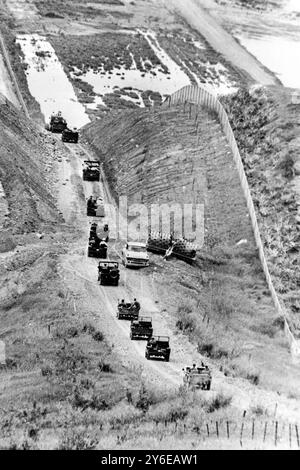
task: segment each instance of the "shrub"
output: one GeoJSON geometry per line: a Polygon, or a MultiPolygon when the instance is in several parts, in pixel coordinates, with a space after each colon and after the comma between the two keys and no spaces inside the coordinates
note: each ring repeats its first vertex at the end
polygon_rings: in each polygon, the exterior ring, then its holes
{"type": "Polygon", "coordinates": [[[251,413],[257,416],[267,415],[268,414],[266,408],[258,404],[250,408],[251,413]]]}
{"type": "Polygon", "coordinates": [[[103,333],[99,331],[95,331],[94,333],[93,331],[92,337],[94,340],[99,342],[103,341],[104,337],[103,333]]]}
{"type": "Polygon", "coordinates": [[[138,409],[142,410],[144,412],[148,411],[149,407],[154,403],[154,400],[151,393],[149,391],[144,384],[142,384],[139,390],[138,398],[137,399],[135,403],[135,407],[138,409]]]}
{"type": "Polygon", "coordinates": [[[99,360],[98,366],[101,372],[107,372],[105,373],[113,372],[113,370],[110,364],[109,363],[105,363],[105,362],[101,360],[100,362],[99,360]]]}
{"type": "Polygon", "coordinates": [[[52,375],[53,373],[53,372],[52,368],[48,365],[41,367],[41,372],[42,376],[44,376],[48,377],[52,375]]]}
{"type": "Polygon", "coordinates": [[[176,327],[180,330],[184,332],[192,332],[195,330],[196,326],[195,318],[194,318],[192,313],[193,309],[191,305],[185,305],[187,304],[183,305],[178,306],[177,315],[179,317],[176,323],[176,327]]]}
{"type": "Polygon", "coordinates": [[[222,393],[220,393],[215,397],[207,404],[206,409],[208,413],[211,413],[222,408],[226,408],[227,407],[231,404],[232,398],[233,397],[227,396],[226,396],[222,393]]]}
{"type": "Polygon", "coordinates": [[[66,434],[64,434],[59,444],[58,449],[61,450],[91,450],[95,449],[96,445],[96,441],[89,436],[87,436],[82,432],[71,430],[66,434]]]}

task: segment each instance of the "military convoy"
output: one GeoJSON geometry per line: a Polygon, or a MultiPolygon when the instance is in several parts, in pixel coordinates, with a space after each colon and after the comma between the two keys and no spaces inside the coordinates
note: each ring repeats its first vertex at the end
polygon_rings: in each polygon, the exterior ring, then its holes
{"type": "Polygon", "coordinates": [[[157,359],[161,359],[167,362],[169,362],[171,348],[170,350],[169,340],[169,336],[152,336],[152,337],[148,339],[146,347],[145,356],[145,358],[149,360],[153,358],[157,359]]]}
{"type": "Polygon", "coordinates": [[[84,160],[83,175],[83,180],[88,181],[100,181],[100,164],[98,161],[94,161],[86,160],[85,162],[84,160]]]}
{"type": "Polygon", "coordinates": [[[130,338],[131,340],[142,339],[147,339],[151,338],[153,334],[152,319],[151,317],[140,317],[131,321],[130,332],[130,338]]]}
{"type": "MultiPolygon", "coordinates": [[[[125,266],[149,266],[149,258],[145,250],[163,254],[165,258],[172,255],[191,263],[196,257],[196,246],[183,239],[177,240],[173,237],[150,233],[147,244],[136,242],[128,242],[122,252],[122,260],[125,266]]],[[[123,300],[117,304],[117,319],[131,320],[130,329],[130,340],[147,340],[145,351],[146,360],[157,359],[169,362],[171,352],[169,336],[153,336],[152,318],[147,316],[139,316],[140,305],[135,298],[132,303],[123,300]]],[[[98,280],[101,285],[111,285],[118,286],[120,277],[119,265],[117,261],[107,259],[107,243],[109,239],[109,233],[108,224],[104,224],[103,228],[99,229],[97,223],[92,222],[89,237],[88,256],[100,258],[98,266],[98,280]]],[[[209,368],[202,363],[201,367],[185,367],[184,374],[183,382],[185,387],[192,390],[210,390],[212,377],[209,368]]],[[[89,181],[100,181],[100,162],[84,161],[83,179],[89,181]]],[[[87,216],[104,216],[104,207],[102,212],[103,201],[102,197],[95,198],[91,196],[87,201],[87,216]]]]}
{"type": "Polygon", "coordinates": [[[140,308],[140,306],[138,302],[136,302],[136,298],[133,303],[126,303],[123,301],[118,304],[117,317],[119,319],[134,320],[138,319],[140,308]]]}
{"type": "Polygon", "coordinates": [[[71,129],[67,127],[62,131],[62,140],[63,142],[72,143],[78,143],[79,138],[79,134],[77,128],[71,129]]]}
{"type": "Polygon", "coordinates": [[[102,285],[109,285],[118,286],[120,276],[119,269],[119,262],[110,260],[106,259],[108,260],[100,260],[98,266],[98,280],[101,286],[102,285]]]}
{"type": "Polygon", "coordinates": [[[90,196],[87,201],[87,216],[98,217],[104,217],[105,215],[105,211],[103,198],[100,196],[96,197],[90,196]]]}
{"type": "Polygon", "coordinates": [[[210,390],[211,386],[212,379],[211,372],[208,367],[202,363],[201,367],[196,367],[195,363],[192,368],[187,366],[184,370],[183,368],[184,375],[183,382],[187,389],[196,390],[198,389],[203,390],[210,390]]]}
{"type": "Polygon", "coordinates": [[[47,130],[48,130],[53,133],[61,133],[67,128],[67,124],[66,120],[62,117],[60,110],[57,114],[53,114],[51,115],[49,123],[45,126],[47,130]]]}

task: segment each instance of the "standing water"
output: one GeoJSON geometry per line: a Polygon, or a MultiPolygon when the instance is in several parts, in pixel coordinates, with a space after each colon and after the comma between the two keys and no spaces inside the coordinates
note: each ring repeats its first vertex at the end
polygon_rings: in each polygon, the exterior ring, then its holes
{"type": "Polygon", "coordinates": [[[72,85],[68,79],[61,64],[58,59],[53,48],[45,38],[35,34],[31,35],[27,34],[17,35],[17,42],[20,46],[24,55],[24,61],[27,65],[26,72],[29,90],[31,94],[37,101],[40,104],[41,110],[47,122],[50,116],[54,112],[61,111],[69,126],[79,128],[86,124],[90,121],[83,105],[78,101],[72,85]]]}
{"type": "Polygon", "coordinates": [[[251,27],[249,21],[249,27],[244,30],[237,28],[234,35],[247,50],[252,54],[264,65],[275,74],[285,87],[300,88],[300,0],[289,0],[285,2],[280,10],[276,9],[270,11],[263,17],[261,22],[257,22],[255,28],[251,27]]]}

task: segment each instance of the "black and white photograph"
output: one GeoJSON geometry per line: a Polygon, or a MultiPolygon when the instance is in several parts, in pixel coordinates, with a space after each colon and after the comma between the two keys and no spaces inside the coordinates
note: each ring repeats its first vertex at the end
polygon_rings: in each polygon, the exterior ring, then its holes
{"type": "Polygon", "coordinates": [[[92,451],[98,465],[136,468],[138,464],[157,465],[204,466],[203,451],[300,451],[300,0],[0,0],[0,451],[92,451]]]}

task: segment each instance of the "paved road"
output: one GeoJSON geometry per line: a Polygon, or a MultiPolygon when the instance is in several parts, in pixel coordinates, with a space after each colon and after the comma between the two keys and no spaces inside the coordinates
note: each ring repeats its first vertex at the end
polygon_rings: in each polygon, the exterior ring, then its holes
{"type": "Polygon", "coordinates": [[[215,50],[223,55],[232,65],[248,75],[256,82],[265,85],[278,85],[279,81],[272,73],[267,70],[245,49],[203,8],[203,4],[207,5],[207,1],[197,0],[164,0],[166,7],[174,10],[189,23],[191,27],[197,30],[210,44],[215,50]]]}

